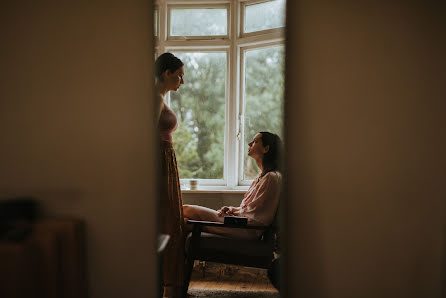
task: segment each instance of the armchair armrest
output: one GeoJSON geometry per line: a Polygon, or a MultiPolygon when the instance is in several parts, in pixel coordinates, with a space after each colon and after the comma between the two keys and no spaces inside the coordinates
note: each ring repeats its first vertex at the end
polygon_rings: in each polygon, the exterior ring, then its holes
{"type": "Polygon", "coordinates": [[[248,225],[243,225],[227,224],[219,222],[204,221],[194,220],[187,220],[187,224],[192,224],[202,226],[210,226],[228,228],[234,228],[247,229],[266,230],[270,228],[270,226],[266,226],[248,225]]]}

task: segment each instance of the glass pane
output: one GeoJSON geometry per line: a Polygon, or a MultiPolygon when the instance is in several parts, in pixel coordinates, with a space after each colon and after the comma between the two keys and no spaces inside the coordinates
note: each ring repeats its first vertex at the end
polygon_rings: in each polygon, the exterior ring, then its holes
{"type": "Polygon", "coordinates": [[[259,131],[268,131],[279,135],[283,140],[283,105],[284,83],[284,46],[275,46],[273,47],[245,51],[245,90],[244,97],[245,101],[244,130],[244,134],[245,138],[243,146],[244,150],[244,179],[253,179],[258,175],[259,170],[253,159],[247,156],[247,152],[248,144],[259,131]]]}
{"type": "Polygon", "coordinates": [[[206,9],[171,9],[170,18],[170,36],[204,36],[227,35],[227,8],[208,8],[206,9]]]}
{"type": "Polygon", "coordinates": [[[177,92],[171,92],[171,107],[177,116],[178,120],[178,127],[173,136],[180,178],[217,179],[223,179],[224,151],[225,105],[226,71],[226,53],[199,53],[173,53],[183,61],[185,70],[184,83],[177,92]]]}
{"type": "Polygon", "coordinates": [[[270,29],[277,28],[285,26],[285,0],[277,0],[254,4],[245,6],[244,31],[246,33],[270,29]]]}

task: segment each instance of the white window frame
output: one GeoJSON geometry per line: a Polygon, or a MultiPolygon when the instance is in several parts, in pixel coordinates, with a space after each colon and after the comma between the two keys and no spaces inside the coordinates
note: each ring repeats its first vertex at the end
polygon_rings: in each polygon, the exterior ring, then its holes
{"type": "MultiPolygon", "coordinates": [[[[229,84],[230,74],[230,48],[226,46],[208,48],[196,47],[185,47],[177,46],[169,47],[169,46],[164,49],[168,52],[179,53],[185,52],[216,53],[214,52],[220,53],[224,52],[226,55],[226,75],[225,98],[225,123],[229,122],[228,116],[231,114],[228,110],[228,106],[227,101],[230,88],[230,82],[229,84]]],[[[192,179],[195,180],[199,180],[200,185],[227,186],[228,176],[227,163],[228,159],[227,152],[227,148],[228,130],[225,124],[224,141],[224,154],[223,179],[192,179]]],[[[190,179],[181,179],[181,184],[189,184],[190,179]]],[[[169,95],[169,102],[170,100],[170,93],[169,95]]],[[[186,82],[187,80],[186,76],[185,78],[186,82]]]]}
{"type": "MultiPolygon", "coordinates": [[[[155,38],[156,44],[155,48],[156,56],[165,52],[226,52],[227,64],[226,74],[225,107],[224,166],[223,179],[193,179],[199,181],[199,185],[203,185],[215,189],[225,189],[229,190],[244,189],[251,184],[252,180],[243,180],[243,148],[244,132],[243,125],[244,69],[244,53],[248,50],[285,44],[285,28],[281,28],[266,30],[244,34],[242,29],[243,23],[239,12],[244,11],[244,6],[255,3],[264,2],[268,0],[201,0],[197,1],[191,0],[158,0],[156,4],[158,11],[158,38],[155,38]],[[170,36],[169,16],[171,8],[223,8],[228,8],[228,36],[170,36]]],[[[180,179],[182,185],[189,185],[190,179],[180,179]]],[[[169,104],[170,96],[166,98],[169,104]]]]}
{"type": "Polygon", "coordinates": [[[153,27],[154,33],[154,37],[156,42],[160,41],[159,40],[160,32],[160,28],[159,24],[160,24],[159,18],[160,14],[159,11],[159,7],[156,5],[155,4],[154,11],[154,25],[153,23],[154,29],[153,27]]]}
{"type": "MultiPolygon", "coordinates": [[[[240,140],[245,140],[244,128],[245,102],[245,64],[245,60],[246,52],[253,50],[278,46],[284,46],[284,43],[278,40],[274,41],[264,42],[260,44],[258,43],[254,45],[241,45],[239,48],[239,53],[240,61],[239,68],[240,76],[239,99],[239,118],[241,122],[240,129],[240,140]]],[[[239,176],[238,185],[242,186],[251,184],[252,180],[243,179],[244,171],[244,163],[240,162],[238,165],[238,170],[239,176]]],[[[239,160],[244,160],[244,146],[248,146],[246,142],[239,142],[239,146],[238,155],[239,160]]]]}

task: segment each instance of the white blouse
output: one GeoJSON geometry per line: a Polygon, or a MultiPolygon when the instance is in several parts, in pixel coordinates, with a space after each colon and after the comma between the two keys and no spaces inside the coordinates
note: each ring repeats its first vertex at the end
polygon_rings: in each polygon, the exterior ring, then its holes
{"type": "Polygon", "coordinates": [[[248,224],[259,225],[268,225],[272,223],[278,206],[282,183],[282,175],[276,171],[272,171],[265,174],[264,176],[256,178],[251,185],[244,197],[239,208],[239,216],[243,216],[248,218],[248,224]]]}

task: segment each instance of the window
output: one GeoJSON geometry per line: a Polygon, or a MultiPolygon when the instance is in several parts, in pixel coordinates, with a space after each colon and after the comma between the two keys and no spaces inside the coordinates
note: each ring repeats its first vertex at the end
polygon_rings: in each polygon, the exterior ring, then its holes
{"type": "Polygon", "coordinates": [[[158,23],[159,25],[158,18],[158,9],[155,8],[154,11],[154,26],[153,28],[154,32],[154,36],[156,37],[160,36],[159,35],[158,31],[159,33],[158,23]]]}
{"type": "MultiPolygon", "coordinates": [[[[283,121],[282,108],[284,85],[283,69],[284,47],[281,45],[257,49],[257,48],[246,50],[244,54],[244,91],[243,95],[244,111],[244,142],[240,145],[244,148],[242,157],[247,155],[247,145],[255,134],[260,131],[265,131],[280,132],[282,129],[283,121]]],[[[258,173],[258,169],[252,158],[245,158],[244,169],[244,180],[254,179],[258,173]]]]}
{"type": "Polygon", "coordinates": [[[258,131],[266,130],[276,133],[282,137],[284,76],[284,48],[285,0],[254,1],[222,0],[193,1],[171,0],[158,0],[155,19],[157,56],[164,52],[171,52],[181,59],[185,65],[184,85],[176,92],[171,92],[168,97],[169,105],[177,115],[179,125],[173,136],[180,177],[183,183],[191,179],[199,179],[201,185],[229,188],[249,185],[258,172],[258,168],[247,155],[247,144],[258,131]]]}
{"type": "Polygon", "coordinates": [[[187,82],[176,92],[171,93],[170,106],[175,112],[180,123],[175,134],[175,147],[178,157],[177,161],[180,173],[180,177],[206,179],[224,179],[224,147],[226,68],[227,52],[177,52],[172,53],[182,60],[187,70],[187,82]]]}
{"type": "Polygon", "coordinates": [[[196,37],[207,36],[227,36],[228,10],[227,8],[220,8],[216,7],[210,8],[202,8],[198,7],[192,8],[184,8],[172,6],[168,6],[169,10],[169,37],[187,36],[191,37],[196,36],[196,37]]]}
{"type": "Polygon", "coordinates": [[[251,3],[249,2],[245,2],[244,9],[242,16],[243,33],[249,33],[257,31],[267,30],[282,27],[284,27],[285,23],[285,0],[278,0],[276,1],[264,1],[251,3]]]}

